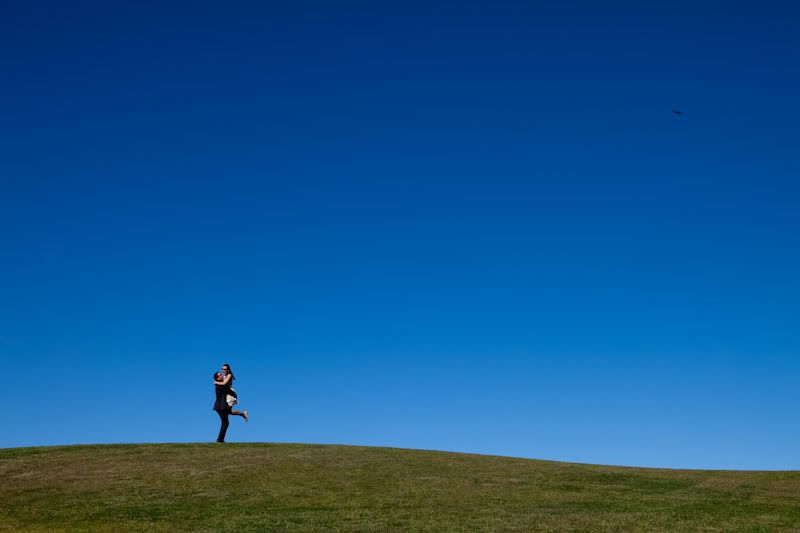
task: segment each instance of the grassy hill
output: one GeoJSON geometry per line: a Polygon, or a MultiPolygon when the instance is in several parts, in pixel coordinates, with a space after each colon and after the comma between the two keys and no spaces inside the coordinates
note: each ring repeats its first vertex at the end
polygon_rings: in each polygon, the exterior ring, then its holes
{"type": "Polygon", "coordinates": [[[59,531],[101,530],[114,531],[423,531],[540,531],[555,530],[612,531],[664,530],[683,531],[800,531],[800,472],[749,472],[642,469],[562,463],[487,456],[382,448],[284,444],[160,444],[51,447],[0,450],[0,530],[59,531]]]}

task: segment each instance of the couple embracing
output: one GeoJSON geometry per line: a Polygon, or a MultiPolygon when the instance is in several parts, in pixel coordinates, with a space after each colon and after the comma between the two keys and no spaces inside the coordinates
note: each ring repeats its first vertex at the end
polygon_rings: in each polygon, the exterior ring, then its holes
{"type": "Polygon", "coordinates": [[[216,399],[213,408],[218,414],[221,421],[221,425],[217,440],[218,443],[224,443],[226,434],[229,424],[229,415],[242,416],[247,423],[249,417],[247,411],[241,411],[233,410],[233,406],[238,403],[237,395],[232,386],[235,377],[229,364],[223,364],[221,371],[215,372],[213,376],[215,387],[216,399]]]}

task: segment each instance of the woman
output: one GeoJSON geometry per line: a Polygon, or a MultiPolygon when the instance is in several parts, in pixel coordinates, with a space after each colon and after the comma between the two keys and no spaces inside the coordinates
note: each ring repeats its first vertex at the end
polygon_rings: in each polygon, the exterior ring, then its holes
{"type": "Polygon", "coordinates": [[[216,398],[213,409],[217,412],[221,420],[221,426],[217,441],[221,443],[224,441],[229,424],[228,415],[242,416],[247,423],[249,417],[247,411],[236,411],[231,408],[236,402],[236,395],[232,388],[232,383],[235,378],[231,370],[230,365],[224,364],[221,372],[214,373],[214,379],[216,398]],[[232,401],[229,401],[229,397],[232,397],[232,401]]]}

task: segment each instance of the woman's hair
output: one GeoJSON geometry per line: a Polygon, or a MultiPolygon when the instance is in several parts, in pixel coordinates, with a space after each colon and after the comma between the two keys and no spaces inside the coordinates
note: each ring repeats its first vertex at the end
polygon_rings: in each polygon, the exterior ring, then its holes
{"type": "Polygon", "coordinates": [[[219,381],[220,373],[221,372],[215,371],[213,374],[213,380],[215,381],[219,381]]]}
{"type": "Polygon", "coordinates": [[[226,363],[222,366],[227,367],[228,373],[231,377],[231,381],[233,381],[235,378],[234,374],[229,364],[226,363]]]}

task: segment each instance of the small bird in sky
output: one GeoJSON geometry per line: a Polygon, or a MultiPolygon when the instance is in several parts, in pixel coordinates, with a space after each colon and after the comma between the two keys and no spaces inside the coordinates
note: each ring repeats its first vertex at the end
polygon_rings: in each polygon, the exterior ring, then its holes
{"type": "Polygon", "coordinates": [[[674,109],[673,107],[672,113],[675,115],[682,115],[683,113],[684,112],[678,109],[674,109]]]}

